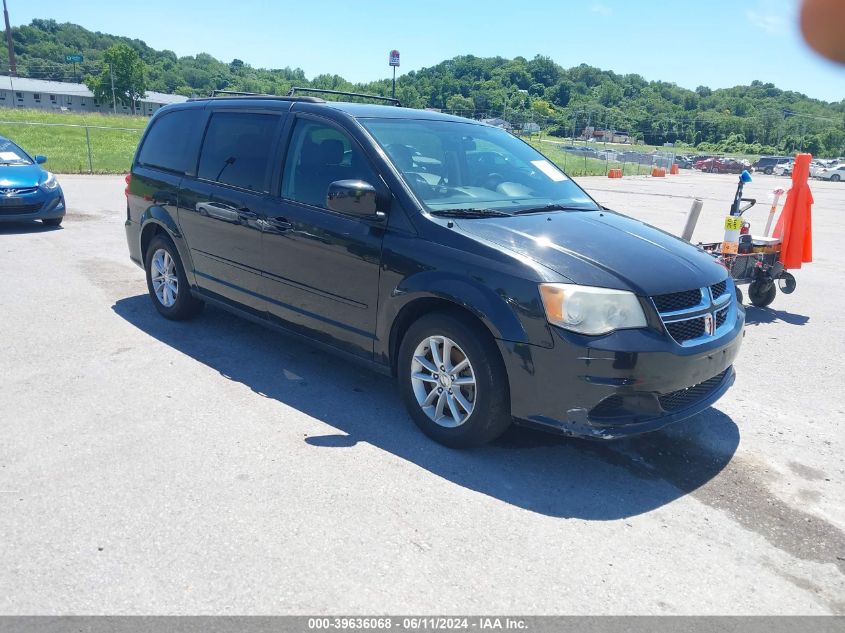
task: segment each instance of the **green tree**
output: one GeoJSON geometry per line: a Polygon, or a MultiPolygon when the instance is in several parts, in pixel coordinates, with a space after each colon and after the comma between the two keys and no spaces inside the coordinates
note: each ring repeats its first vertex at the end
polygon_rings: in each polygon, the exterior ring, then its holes
{"type": "Polygon", "coordinates": [[[135,50],[124,42],[112,46],[103,53],[104,66],[100,75],[90,76],[86,79],[86,85],[94,94],[95,99],[101,103],[108,103],[112,101],[112,96],[123,105],[130,106],[134,115],[136,107],[136,102],[145,96],[146,88],[145,65],[135,50]]]}
{"type": "Polygon", "coordinates": [[[457,94],[449,97],[446,102],[446,108],[448,111],[455,112],[466,115],[471,115],[475,109],[474,99],[457,94]]]}

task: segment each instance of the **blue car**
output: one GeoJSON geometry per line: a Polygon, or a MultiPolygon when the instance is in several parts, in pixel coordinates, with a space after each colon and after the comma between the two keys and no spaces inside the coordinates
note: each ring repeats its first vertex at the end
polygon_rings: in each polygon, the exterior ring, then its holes
{"type": "Polygon", "coordinates": [[[34,158],[13,142],[0,135],[0,222],[10,221],[40,220],[47,226],[60,226],[65,214],[65,202],[63,192],[55,176],[40,166],[47,160],[45,156],[37,155],[34,158]]]}

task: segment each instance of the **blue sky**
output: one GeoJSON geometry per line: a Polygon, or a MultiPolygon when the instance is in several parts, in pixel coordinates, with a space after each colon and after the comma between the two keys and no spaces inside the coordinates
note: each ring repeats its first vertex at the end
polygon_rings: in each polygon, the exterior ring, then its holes
{"type": "Polygon", "coordinates": [[[715,89],[759,80],[827,101],[845,99],[845,67],[826,62],[806,48],[797,26],[797,0],[766,0],[689,2],[685,0],[608,0],[463,3],[459,0],[389,1],[380,0],[291,2],[276,0],[144,0],[137,2],[50,0],[7,0],[12,24],[19,25],[37,17],[77,23],[89,29],[141,39],[154,48],[174,50],[179,56],[206,52],[226,62],[237,57],[255,67],[276,68],[287,66],[302,68],[309,78],[321,73],[337,73],[354,82],[389,77],[388,52],[394,47],[402,53],[402,72],[432,65],[459,54],[504,57],[546,55],[565,67],[584,63],[621,73],[637,73],[650,80],[667,80],[689,89],[703,84],[715,89]]]}

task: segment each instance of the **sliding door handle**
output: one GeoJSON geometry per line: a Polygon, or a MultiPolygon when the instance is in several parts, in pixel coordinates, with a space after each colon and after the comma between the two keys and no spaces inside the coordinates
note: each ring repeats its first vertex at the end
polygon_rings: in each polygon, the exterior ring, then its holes
{"type": "Polygon", "coordinates": [[[294,226],[288,221],[284,218],[269,218],[267,221],[267,225],[272,229],[282,232],[292,230],[294,226]]]}

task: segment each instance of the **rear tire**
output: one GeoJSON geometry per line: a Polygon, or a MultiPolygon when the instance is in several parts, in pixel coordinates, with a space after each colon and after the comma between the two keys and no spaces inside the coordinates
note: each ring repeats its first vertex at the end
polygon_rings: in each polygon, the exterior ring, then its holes
{"type": "Polygon", "coordinates": [[[773,168],[771,167],[766,167],[763,173],[767,175],[772,175],[773,173],[773,168]]]}
{"type": "Polygon", "coordinates": [[[502,434],[511,425],[509,387],[504,364],[491,336],[468,317],[459,314],[433,313],[424,316],[411,325],[403,338],[399,351],[398,372],[401,393],[406,406],[413,420],[424,433],[437,442],[453,448],[467,448],[487,443],[502,434]]]}
{"type": "Polygon", "coordinates": [[[41,219],[42,223],[46,226],[52,227],[56,227],[60,226],[63,220],[63,216],[58,218],[53,218],[41,219]]]}
{"type": "Polygon", "coordinates": [[[833,174],[830,179],[833,182],[839,182],[840,180],[840,176],[837,174],[833,174]]]}
{"type": "Polygon", "coordinates": [[[772,281],[755,281],[750,284],[748,290],[750,302],[757,307],[766,307],[772,303],[777,293],[777,288],[772,281]]]}
{"type": "Polygon", "coordinates": [[[145,260],[145,267],[148,290],[153,304],[160,314],[169,320],[188,320],[197,315],[205,304],[192,295],[180,257],[174,244],[169,237],[160,234],[153,237],[147,249],[145,260]]]}

